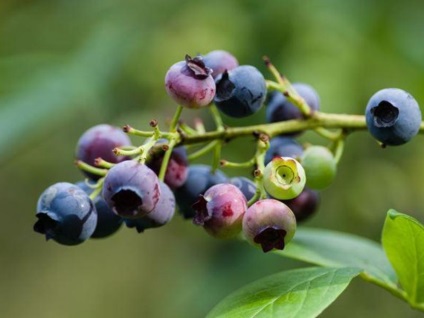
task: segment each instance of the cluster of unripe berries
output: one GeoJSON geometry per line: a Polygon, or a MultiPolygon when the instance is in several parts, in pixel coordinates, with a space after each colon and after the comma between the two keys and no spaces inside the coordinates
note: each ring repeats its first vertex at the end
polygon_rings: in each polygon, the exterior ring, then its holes
{"type": "MultiPolygon", "coordinates": [[[[307,218],[317,210],[319,202],[319,191],[330,185],[336,176],[337,157],[325,146],[311,145],[305,148],[294,139],[301,133],[280,135],[270,139],[263,135],[259,137],[257,154],[252,165],[255,171],[254,181],[244,177],[229,178],[220,170],[207,165],[195,164],[189,165],[188,155],[182,137],[176,142],[177,127],[172,127],[169,134],[152,133],[143,146],[135,148],[128,137],[129,127],[123,130],[103,123],[88,130],[78,140],[76,158],[87,179],[76,184],[61,182],[48,187],[41,195],[37,204],[37,221],[34,226],[34,230],[63,245],[76,245],[90,238],[106,237],[116,232],[123,224],[140,232],[163,225],[170,221],[177,210],[185,219],[192,219],[194,224],[202,226],[208,233],[217,238],[234,238],[242,233],[246,239],[266,252],[275,249],[282,249],[294,236],[296,223],[307,218]]],[[[299,100],[309,107],[308,113],[302,112],[288,92],[273,91],[267,95],[267,83],[263,75],[255,67],[248,65],[239,66],[237,59],[226,51],[213,51],[203,56],[189,57],[171,66],[165,77],[166,92],[183,108],[202,108],[214,103],[221,112],[235,118],[246,117],[255,113],[266,103],[266,122],[271,123],[304,119],[320,109],[319,96],[310,85],[295,82],[290,88],[299,100]]],[[[410,95],[399,89],[387,89],[374,94],[366,109],[366,122],[372,135],[385,145],[398,145],[406,142],[419,131],[422,117],[417,104],[410,95]]],[[[226,161],[222,159],[222,165],[226,167],[226,161]]]]}

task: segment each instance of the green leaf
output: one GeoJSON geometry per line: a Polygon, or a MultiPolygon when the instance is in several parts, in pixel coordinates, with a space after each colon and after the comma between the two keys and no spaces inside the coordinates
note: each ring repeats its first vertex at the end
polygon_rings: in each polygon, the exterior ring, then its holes
{"type": "Polygon", "coordinates": [[[286,271],[261,279],[246,286],[234,292],[223,300],[208,314],[207,318],[228,317],[234,318],[265,317],[282,317],[286,318],[295,317],[316,317],[338,297],[348,285],[353,278],[359,274],[360,269],[352,268],[304,268],[286,271]]]}
{"type": "Polygon", "coordinates": [[[396,275],[383,250],[379,244],[366,238],[344,233],[334,231],[308,228],[299,228],[296,233],[294,238],[287,246],[285,250],[276,252],[284,256],[314,264],[322,266],[335,267],[357,267],[363,270],[362,276],[367,279],[384,287],[393,290],[398,290],[396,275]]]}
{"type": "Polygon", "coordinates": [[[424,306],[424,227],[415,219],[407,215],[398,212],[394,210],[389,210],[384,225],[382,237],[382,241],[384,249],[398,276],[400,284],[406,292],[408,301],[413,305],[417,305],[424,306]]]}

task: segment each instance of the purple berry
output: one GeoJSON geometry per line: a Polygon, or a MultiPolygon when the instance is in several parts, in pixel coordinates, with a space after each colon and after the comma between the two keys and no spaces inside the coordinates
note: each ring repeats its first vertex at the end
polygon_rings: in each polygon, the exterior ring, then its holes
{"type": "Polygon", "coordinates": [[[186,54],[186,59],[171,66],[165,77],[165,84],[168,95],[177,103],[182,106],[189,108],[199,108],[209,105],[215,94],[215,83],[211,74],[212,70],[210,68],[206,67],[201,56],[191,57],[186,54]]]}
{"type": "Polygon", "coordinates": [[[244,65],[235,68],[229,71],[226,71],[216,78],[216,94],[214,101],[219,110],[230,117],[241,118],[254,114],[261,108],[266,96],[266,83],[264,77],[255,67],[248,65],[244,65]]]}
{"type": "MultiPolygon", "coordinates": [[[[124,220],[118,215],[113,212],[102,197],[98,195],[93,201],[98,215],[96,228],[94,232],[91,236],[91,238],[103,238],[111,235],[115,233],[121,226],[124,220]]],[[[92,193],[93,189],[86,184],[87,183],[83,181],[76,184],[76,185],[86,192],[89,196],[92,193]]]]}
{"type": "Polygon", "coordinates": [[[254,245],[261,246],[263,252],[268,252],[274,249],[282,250],[293,237],[296,229],[296,220],[295,216],[288,206],[278,200],[272,199],[265,199],[256,202],[248,208],[243,218],[243,232],[247,240],[254,245]]]}
{"type": "Polygon", "coordinates": [[[175,200],[174,195],[168,186],[164,183],[160,182],[161,195],[159,200],[155,207],[151,212],[144,216],[140,218],[134,219],[126,219],[124,220],[127,227],[131,228],[135,227],[138,233],[144,232],[146,229],[159,227],[164,225],[169,222],[172,218],[174,214],[175,210],[175,200]]]}
{"type": "Polygon", "coordinates": [[[217,184],[208,189],[193,206],[196,211],[193,221],[196,225],[201,225],[211,235],[217,238],[222,238],[224,239],[231,238],[237,235],[241,232],[242,218],[247,209],[247,202],[245,197],[241,191],[235,186],[231,184],[217,184]]]}
{"type": "Polygon", "coordinates": [[[319,206],[320,200],[320,196],[318,192],[308,188],[305,188],[300,195],[293,199],[289,200],[282,200],[282,202],[286,204],[292,211],[296,217],[296,221],[299,222],[306,220],[316,212],[319,206]]]}
{"type": "MultiPolygon", "coordinates": [[[[165,175],[164,182],[173,190],[183,185],[187,178],[188,172],[188,164],[186,148],[184,146],[180,146],[173,149],[167,168],[165,175]]],[[[155,146],[150,153],[148,162],[145,164],[150,168],[158,175],[160,171],[165,150],[163,150],[163,145],[165,145],[167,141],[161,140],[155,146]]]]}
{"type": "Polygon", "coordinates": [[[223,171],[217,170],[213,174],[210,166],[199,164],[195,164],[190,166],[189,165],[188,175],[185,183],[174,192],[180,215],[181,213],[186,218],[192,218],[195,214],[195,210],[191,207],[198,199],[200,195],[204,194],[211,186],[221,183],[225,183],[229,181],[223,171]]]}
{"type": "Polygon", "coordinates": [[[45,235],[46,239],[52,239],[57,242],[64,245],[77,245],[88,239],[93,233],[96,227],[97,219],[97,213],[93,203],[85,192],[75,185],[65,182],[60,182],[49,187],[40,195],[37,205],[37,211],[36,216],[38,219],[34,226],[34,231],[45,235]]]}
{"type": "Polygon", "coordinates": [[[212,74],[213,78],[217,78],[218,76],[226,71],[230,71],[240,65],[237,60],[233,55],[226,51],[222,50],[214,50],[203,56],[203,60],[206,66],[213,70],[212,74]]]}
{"type": "Polygon", "coordinates": [[[134,160],[128,160],[117,164],[111,168],[105,178],[103,187],[102,196],[115,213],[126,218],[135,218],[143,216],[152,211],[159,200],[160,194],[159,180],[155,173],[145,165],[141,164],[134,160]]]}
{"type": "MultiPolygon", "coordinates": [[[[77,144],[76,151],[76,158],[90,165],[94,165],[95,159],[100,157],[106,161],[113,163],[117,163],[129,159],[126,157],[118,157],[113,153],[113,149],[117,147],[130,146],[131,142],[127,134],[118,128],[107,124],[100,124],[89,129],[81,136],[77,144]]],[[[85,172],[82,172],[88,177],[93,180],[98,180],[100,176],[85,172]]]]}

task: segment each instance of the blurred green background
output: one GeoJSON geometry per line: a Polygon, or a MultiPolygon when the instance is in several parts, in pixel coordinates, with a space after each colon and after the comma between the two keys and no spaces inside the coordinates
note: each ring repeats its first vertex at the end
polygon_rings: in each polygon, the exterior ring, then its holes
{"type": "MultiPolygon", "coordinates": [[[[91,241],[75,247],[60,246],[33,232],[36,202],[40,193],[51,184],[60,181],[76,182],[83,177],[73,164],[75,145],[80,135],[91,126],[101,123],[119,125],[130,124],[143,129],[153,117],[163,123],[172,116],[175,106],[165,93],[163,81],[167,68],[187,54],[206,53],[215,49],[224,49],[233,53],[241,63],[255,65],[270,78],[262,63],[262,55],[268,55],[277,67],[294,82],[303,81],[313,85],[321,95],[322,111],[342,113],[362,113],[369,98],[375,91],[387,87],[400,87],[410,92],[419,102],[424,103],[424,1],[362,0],[329,1],[249,1],[55,0],[0,0],[0,178],[1,200],[0,263],[0,317],[101,317],[202,317],[221,299],[235,289],[262,276],[282,270],[305,265],[263,253],[240,242],[225,242],[212,239],[205,232],[178,216],[167,226],[140,234],[124,228],[108,239],[91,241]]],[[[305,225],[356,233],[378,241],[386,211],[392,207],[424,221],[423,167],[424,149],[422,136],[399,148],[380,149],[368,133],[360,132],[349,137],[335,184],[323,191],[320,212],[305,225]]],[[[383,290],[357,279],[338,300],[323,313],[321,317],[417,317],[422,316],[383,290]]],[[[226,158],[245,160],[252,154],[244,149],[246,140],[226,148],[226,158]]],[[[233,126],[264,122],[263,112],[238,122],[224,117],[225,122],[233,126]]],[[[190,124],[192,116],[202,116],[208,121],[207,111],[184,112],[183,116],[190,124]]],[[[324,141],[309,132],[301,139],[319,143],[324,141]]],[[[228,176],[247,172],[229,170],[228,176]]]]}

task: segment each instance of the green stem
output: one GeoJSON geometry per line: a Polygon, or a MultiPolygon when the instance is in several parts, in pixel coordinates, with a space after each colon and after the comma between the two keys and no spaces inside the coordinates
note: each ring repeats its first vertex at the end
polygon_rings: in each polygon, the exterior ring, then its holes
{"type": "Polygon", "coordinates": [[[142,147],[137,147],[130,150],[120,149],[122,148],[117,148],[113,149],[114,154],[118,156],[133,156],[138,155],[142,153],[142,147]]]}
{"type": "Polygon", "coordinates": [[[102,178],[98,180],[95,186],[93,191],[89,196],[91,200],[93,200],[99,195],[102,190],[103,184],[104,182],[104,178],[102,178]]]}
{"type": "Polygon", "coordinates": [[[271,138],[284,133],[290,133],[314,129],[318,127],[321,127],[329,129],[343,129],[350,132],[353,131],[363,131],[367,130],[365,119],[366,118],[362,115],[331,114],[327,113],[315,112],[310,118],[302,120],[292,120],[281,122],[271,123],[240,127],[227,127],[226,129],[219,131],[212,131],[187,137],[182,140],[182,144],[191,144],[211,141],[216,140],[229,140],[244,136],[250,136],[259,133],[263,133],[267,135],[271,138]]]}
{"type": "Polygon", "coordinates": [[[191,127],[184,123],[180,122],[179,125],[180,129],[187,135],[194,135],[198,132],[192,128],[191,127]]]}
{"type": "Polygon", "coordinates": [[[248,201],[248,206],[250,206],[258,200],[266,198],[266,194],[265,190],[263,186],[263,174],[265,167],[265,155],[267,150],[269,146],[268,136],[264,135],[260,135],[257,144],[257,149],[254,157],[256,165],[255,176],[254,180],[256,187],[256,192],[254,196],[248,201]]]}
{"type": "Polygon", "coordinates": [[[340,131],[338,131],[334,132],[322,127],[318,127],[314,129],[315,132],[321,136],[332,141],[339,139],[342,132],[340,131]]]}
{"type": "Polygon", "coordinates": [[[359,276],[366,281],[376,285],[386,290],[392,294],[394,296],[401,299],[406,302],[410,304],[411,307],[418,310],[423,311],[424,311],[424,306],[420,304],[409,303],[408,296],[407,296],[406,292],[396,286],[374,278],[374,277],[370,276],[363,272],[359,276]]]}
{"type": "Polygon", "coordinates": [[[222,142],[218,141],[214,148],[214,154],[212,164],[212,173],[216,173],[215,172],[218,168],[220,166],[221,152],[222,146],[222,142]]]}
{"type": "Polygon", "coordinates": [[[80,169],[87,172],[97,175],[101,176],[105,176],[106,175],[108,171],[107,169],[97,168],[90,165],[80,160],[76,160],[75,163],[76,166],[80,169]]]}
{"type": "Polygon", "coordinates": [[[97,158],[96,160],[95,158],[95,166],[101,168],[109,169],[113,167],[116,164],[108,162],[101,158],[97,158]]]}
{"type": "Polygon", "coordinates": [[[140,156],[138,160],[140,164],[144,164],[146,161],[149,154],[150,149],[156,144],[157,140],[157,139],[153,137],[149,139],[143,146],[139,147],[140,149],[140,156]]]}
{"type": "Polygon", "coordinates": [[[278,83],[272,83],[272,81],[267,81],[267,87],[282,92],[287,99],[296,106],[298,107],[302,114],[306,117],[311,117],[312,113],[310,106],[306,102],[297,92],[292,85],[288,79],[282,75],[272,63],[268,57],[264,57],[265,64],[274,77],[278,83]]]}
{"type": "Polygon", "coordinates": [[[255,158],[253,158],[248,161],[239,163],[235,162],[231,162],[226,160],[221,160],[221,167],[227,168],[248,168],[252,167],[255,163],[255,158]]]}
{"type": "Polygon", "coordinates": [[[158,177],[160,181],[164,181],[165,176],[169,161],[174,147],[175,147],[176,143],[176,139],[172,139],[169,141],[168,148],[165,152],[163,158],[160,170],[158,177]]]}
{"type": "Polygon", "coordinates": [[[183,110],[183,106],[179,105],[170,124],[170,132],[175,132],[182,112],[183,110]]]}
{"type": "Polygon", "coordinates": [[[215,141],[212,141],[205,146],[198,150],[188,155],[188,160],[191,161],[196,159],[204,155],[215,148],[215,146],[221,141],[217,140],[213,140],[215,141]]]}
{"type": "Polygon", "coordinates": [[[224,126],[221,115],[220,114],[215,104],[211,104],[213,105],[210,105],[210,110],[215,123],[217,128],[216,130],[218,131],[222,131],[224,130],[224,126]]]}
{"type": "Polygon", "coordinates": [[[345,141],[343,137],[342,137],[335,141],[335,143],[334,158],[337,164],[338,164],[342,156],[344,149],[344,147],[345,141]]]}

